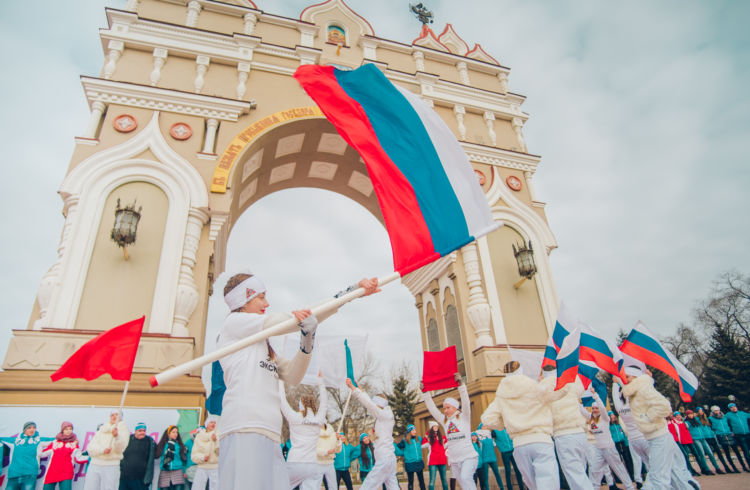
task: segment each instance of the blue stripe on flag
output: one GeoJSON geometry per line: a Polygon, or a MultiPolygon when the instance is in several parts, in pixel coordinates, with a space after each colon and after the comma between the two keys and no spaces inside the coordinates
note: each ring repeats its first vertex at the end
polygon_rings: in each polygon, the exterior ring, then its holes
{"type": "Polygon", "coordinates": [[[462,209],[429,136],[419,117],[410,104],[386,78],[375,65],[367,64],[356,70],[348,71],[335,70],[336,80],[347,94],[361,105],[372,125],[381,146],[410,183],[415,193],[420,209],[430,231],[435,252],[444,255],[472,241],[462,209]],[[394,120],[394,113],[399,116],[394,120]]]}
{"type": "Polygon", "coordinates": [[[669,357],[658,342],[651,337],[633,329],[628,335],[626,339],[627,340],[663,358],[669,364],[676,368],[669,358],[669,357]]]}
{"type": "Polygon", "coordinates": [[[558,351],[559,351],[565,338],[569,335],[569,331],[566,329],[557,321],[553,330],[552,338],[555,346],[558,351]]]}

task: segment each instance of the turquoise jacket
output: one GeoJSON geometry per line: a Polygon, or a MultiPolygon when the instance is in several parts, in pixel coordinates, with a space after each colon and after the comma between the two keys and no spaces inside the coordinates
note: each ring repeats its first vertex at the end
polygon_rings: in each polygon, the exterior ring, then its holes
{"type": "Polygon", "coordinates": [[[706,439],[713,439],[715,438],[715,434],[710,425],[707,425],[701,424],[701,429],[703,434],[703,438],[706,439]]]}
{"type": "Polygon", "coordinates": [[[481,453],[480,458],[483,463],[497,462],[497,456],[495,450],[495,443],[492,437],[488,437],[480,440],[481,446],[481,453]]]}
{"type": "Polygon", "coordinates": [[[710,423],[713,430],[717,435],[726,435],[731,432],[728,425],[726,416],[719,418],[712,415],[709,418],[710,423]]]}
{"type": "Polygon", "coordinates": [[[618,442],[624,442],[627,446],[628,442],[627,437],[622,428],[620,424],[610,424],[609,428],[613,442],[617,443],[618,442]]]}
{"type": "MultiPolygon", "coordinates": [[[[166,469],[167,471],[178,470],[183,470],[187,469],[187,463],[182,461],[180,454],[180,450],[179,443],[173,441],[172,445],[174,446],[174,457],[167,467],[166,469]]],[[[165,469],[164,464],[164,459],[167,453],[167,449],[170,445],[170,442],[167,442],[160,458],[159,468],[163,470],[165,469]]],[[[188,456],[188,462],[190,459],[188,456]]]]}
{"type": "Polygon", "coordinates": [[[512,440],[507,433],[505,429],[501,431],[495,430],[492,431],[495,437],[495,443],[499,451],[502,453],[513,451],[513,444],[512,440]]]}
{"type": "Polygon", "coordinates": [[[732,432],[737,435],[741,435],[748,434],[750,431],[748,424],[748,420],[750,420],[750,416],[747,412],[741,411],[734,412],[730,411],[724,414],[728,424],[732,432]]]}
{"type": "Polygon", "coordinates": [[[397,445],[397,456],[404,456],[404,463],[415,463],[423,460],[422,453],[422,444],[424,440],[421,436],[416,436],[411,438],[411,442],[407,443],[405,436],[397,445]]]}
{"type": "Polygon", "coordinates": [[[342,444],[342,448],[340,452],[336,453],[334,461],[334,469],[341,471],[346,471],[350,469],[352,461],[352,456],[356,450],[355,446],[348,444],[342,444]]]}
{"type": "Polygon", "coordinates": [[[366,448],[367,455],[369,456],[369,465],[365,465],[362,458],[362,444],[361,444],[353,448],[352,455],[352,459],[357,458],[359,462],[359,472],[367,472],[371,471],[374,464],[372,452],[370,448],[366,448]]]}
{"type": "Polygon", "coordinates": [[[482,456],[482,450],[481,443],[479,442],[472,442],[472,444],[474,448],[478,455],[478,463],[477,467],[479,468],[484,462],[482,456]]]}
{"type": "Polygon", "coordinates": [[[699,420],[695,418],[692,422],[689,418],[685,418],[685,423],[689,430],[690,434],[694,441],[697,440],[704,439],[705,437],[703,427],[699,420]]]}
{"type": "Polygon", "coordinates": [[[8,479],[12,478],[32,476],[36,477],[39,472],[39,461],[38,456],[39,444],[43,441],[37,432],[31,437],[21,434],[15,439],[11,462],[7,475],[8,479]]]}

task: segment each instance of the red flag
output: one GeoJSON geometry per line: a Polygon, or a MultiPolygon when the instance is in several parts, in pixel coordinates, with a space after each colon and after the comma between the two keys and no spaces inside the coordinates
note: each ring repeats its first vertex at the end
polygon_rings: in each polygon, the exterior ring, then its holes
{"type": "Polygon", "coordinates": [[[455,380],[454,376],[458,371],[456,350],[456,346],[451,346],[441,351],[434,352],[424,351],[423,376],[423,392],[434,390],[452,388],[459,386],[459,383],[455,380]]]}
{"type": "Polygon", "coordinates": [[[145,318],[145,316],[106,331],[90,340],[81,347],[54,373],[50,376],[53,382],[63,378],[81,378],[92,381],[107,372],[114,380],[130,381],[137,351],[145,318]]]}

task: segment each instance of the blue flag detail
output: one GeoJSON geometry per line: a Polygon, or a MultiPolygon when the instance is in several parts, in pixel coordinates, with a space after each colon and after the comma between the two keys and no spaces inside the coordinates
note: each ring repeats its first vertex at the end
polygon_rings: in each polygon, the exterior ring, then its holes
{"type": "Polygon", "coordinates": [[[344,346],[345,344],[346,360],[346,366],[347,376],[352,382],[355,387],[359,387],[358,386],[355,380],[353,366],[351,351],[348,345],[348,342],[345,338],[344,346]]]}

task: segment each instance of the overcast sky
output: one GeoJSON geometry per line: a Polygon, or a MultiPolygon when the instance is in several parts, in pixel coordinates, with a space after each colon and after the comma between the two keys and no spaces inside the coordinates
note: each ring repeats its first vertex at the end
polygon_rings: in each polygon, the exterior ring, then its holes
{"type": "MultiPolygon", "coordinates": [[[[560,247],[550,255],[558,295],[585,322],[611,336],[641,320],[660,335],[670,334],[679,322],[689,320],[694,303],[705,296],[717,274],[732,268],[748,273],[750,174],[746,147],[750,139],[750,32],[746,27],[750,6],[747,2],[651,1],[493,1],[425,2],[435,13],[433,28],[438,34],[449,21],[470,46],[477,43],[511,70],[510,90],[528,96],[523,108],[531,116],[524,130],[529,152],[543,156],[534,180],[538,198],[548,203],[547,214],[560,247]]],[[[98,76],[103,60],[97,29],[106,25],[104,5],[121,8],[125,1],[47,1],[6,3],[0,22],[3,75],[0,80],[4,100],[0,126],[3,136],[5,176],[2,180],[3,252],[0,256],[6,287],[0,303],[5,319],[0,330],[0,350],[4,356],[11,329],[25,329],[40,279],[56,259],[56,249],[62,226],[61,201],[56,192],[65,174],[74,145],[73,137],[83,135],[89,114],[78,75],[98,76]]],[[[392,270],[390,249],[384,229],[362,208],[345,198],[325,191],[295,189],[266,197],[243,214],[230,239],[227,270],[248,268],[266,280],[273,309],[288,310],[323,298],[363,276],[382,275],[392,270]]],[[[407,288],[394,283],[379,296],[345,306],[326,328],[333,333],[370,331],[370,345],[385,366],[421,357],[417,314],[407,288]]],[[[371,23],[377,36],[408,43],[417,36],[421,25],[408,11],[407,1],[351,1],[347,3],[371,23]]],[[[259,9],[294,18],[311,2],[258,0],[259,9]]],[[[226,311],[220,297],[213,297],[209,317],[209,337],[214,336],[226,311]]],[[[216,292],[223,287],[224,276],[217,283],[216,292]]]]}

